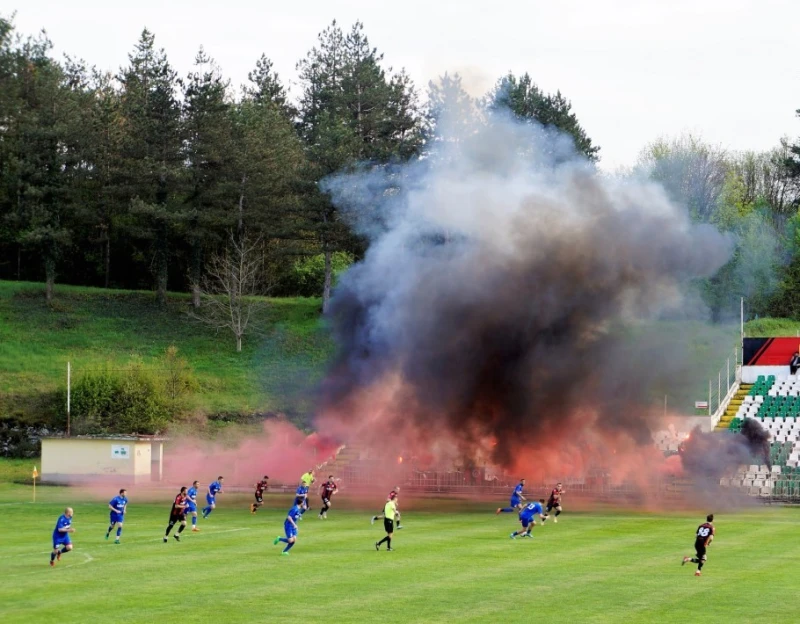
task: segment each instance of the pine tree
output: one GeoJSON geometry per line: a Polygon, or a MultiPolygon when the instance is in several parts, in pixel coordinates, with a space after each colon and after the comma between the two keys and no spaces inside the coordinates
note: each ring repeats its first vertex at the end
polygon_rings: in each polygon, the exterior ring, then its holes
{"type": "Polygon", "coordinates": [[[553,127],[571,136],[577,151],[593,162],[598,160],[600,148],[594,145],[579,122],[570,102],[558,91],[554,94],[546,94],[534,83],[527,72],[519,78],[510,73],[498,81],[488,100],[490,110],[508,109],[518,120],[534,120],[547,127],[553,127]]]}
{"type": "Polygon", "coordinates": [[[352,234],[328,196],[319,191],[316,182],[327,176],[365,162],[375,165],[412,157],[420,143],[419,121],[415,109],[416,98],[410,81],[403,72],[390,78],[381,66],[383,58],[369,43],[361,23],[357,22],[346,36],[335,21],[318,37],[318,43],[298,65],[302,89],[298,118],[298,130],[304,141],[309,165],[306,171],[303,230],[312,234],[325,258],[325,276],[323,290],[323,311],[327,310],[332,285],[332,255],[338,251],[360,251],[360,243],[352,234]]]}
{"type": "Polygon", "coordinates": [[[145,28],[129,59],[129,66],[122,69],[118,78],[122,85],[121,108],[125,130],[121,152],[127,177],[121,190],[133,199],[131,232],[152,242],[152,266],[156,281],[157,300],[160,305],[165,305],[169,265],[171,256],[170,245],[173,230],[180,217],[179,213],[182,203],[179,193],[182,173],[182,142],[181,111],[176,92],[179,83],[164,51],[155,49],[154,35],[145,28]]]}
{"type": "Polygon", "coordinates": [[[250,84],[243,87],[244,99],[261,104],[270,102],[277,106],[289,120],[294,120],[297,115],[297,109],[289,102],[287,90],[282,83],[278,74],[273,69],[273,62],[263,53],[256,63],[256,68],[248,73],[248,80],[250,84]]]}
{"type": "Polygon", "coordinates": [[[186,169],[187,186],[185,198],[185,208],[182,215],[184,237],[189,246],[189,279],[192,290],[192,302],[195,309],[200,306],[200,283],[202,275],[205,251],[223,239],[233,216],[235,185],[230,160],[233,142],[230,106],[227,96],[228,85],[212,61],[201,48],[195,59],[196,70],[188,75],[184,90],[184,133],[183,158],[186,169]]]}

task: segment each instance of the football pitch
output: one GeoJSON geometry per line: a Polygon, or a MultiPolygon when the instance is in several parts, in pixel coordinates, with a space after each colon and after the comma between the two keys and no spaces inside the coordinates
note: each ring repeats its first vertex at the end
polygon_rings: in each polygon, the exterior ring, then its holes
{"type": "Polygon", "coordinates": [[[370,525],[371,512],[346,509],[346,492],[338,497],[327,521],[317,519],[313,507],[301,522],[298,542],[287,558],[271,542],[280,533],[291,496],[268,496],[266,508],[251,516],[245,495],[221,495],[211,519],[198,521],[201,533],[183,532],[181,542],[161,543],[172,495],[167,490],[162,503],[138,503],[133,488],[121,545],[104,540],[108,517],[106,504],[67,488],[40,488],[37,503],[30,503],[30,488],[0,484],[0,556],[3,582],[0,586],[0,621],[34,623],[65,622],[211,622],[215,624],[295,621],[362,622],[528,622],[540,620],[576,623],[593,622],[798,622],[796,593],[800,584],[800,539],[796,536],[800,509],[759,507],[735,514],[717,512],[717,534],[701,578],[693,577],[695,565],[680,566],[681,557],[692,553],[693,533],[705,514],[598,513],[565,511],[558,523],[535,527],[535,538],[511,540],[508,534],[519,526],[511,514],[494,515],[492,504],[482,508],[452,501],[426,501],[420,510],[406,509],[403,520],[406,528],[395,533],[394,552],[375,552],[374,543],[383,536],[381,522],[370,525]],[[75,509],[73,548],[54,568],[48,567],[52,528],[67,502],[75,509]]]}

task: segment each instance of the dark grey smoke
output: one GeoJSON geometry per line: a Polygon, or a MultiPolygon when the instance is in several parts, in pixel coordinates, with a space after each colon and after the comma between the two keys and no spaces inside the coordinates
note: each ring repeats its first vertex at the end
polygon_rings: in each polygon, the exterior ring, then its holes
{"type": "Polygon", "coordinates": [[[769,434],[755,419],[748,419],[744,423],[740,434],[733,434],[726,432],[703,432],[698,428],[693,431],[689,439],[684,442],[681,451],[681,459],[684,470],[690,475],[695,477],[716,480],[732,472],[742,464],[765,464],[771,470],[769,434]]]}
{"type": "Polygon", "coordinates": [[[339,348],[338,357],[323,386],[323,409],[345,414],[355,422],[367,416],[354,402],[362,391],[399,378],[401,383],[380,411],[431,433],[443,428],[467,446],[489,436],[497,438],[494,461],[508,466],[521,445],[538,439],[580,408],[596,409],[600,428],[629,431],[642,443],[650,440],[650,427],[644,415],[653,379],[662,372],[680,369],[678,356],[627,340],[621,327],[677,311],[688,317],[704,312],[688,306],[684,293],[694,278],[712,275],[729,258],[731,243],[712,227],[693,225],[656,184],[605,179],[580,158],[564,159],[564,138],[496,116],[457,143],[441,146],[434,157],[391,171],[368,171],[329,180],[325,189],[371,241],[365,259],[344,275],[336,290],[330,316],[339,348]]]}

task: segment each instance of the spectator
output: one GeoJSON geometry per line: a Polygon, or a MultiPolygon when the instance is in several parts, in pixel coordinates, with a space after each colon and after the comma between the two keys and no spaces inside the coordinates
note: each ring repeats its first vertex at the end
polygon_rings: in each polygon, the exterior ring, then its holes
{"type": "Polygon", "coordinates": [[[800,367],[800,351],[796,351],[792,357],[790,363],[790,374],[795,375],[800,367]]]}

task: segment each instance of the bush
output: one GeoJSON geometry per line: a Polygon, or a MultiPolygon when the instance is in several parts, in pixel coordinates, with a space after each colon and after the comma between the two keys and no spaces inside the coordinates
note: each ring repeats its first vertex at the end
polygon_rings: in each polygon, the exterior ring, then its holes
{"type": "Polygon", "coordinates": [[[149,371],[139,362],[135,362],[125,372],[106,370],[88,372],[80,377],[72,387],[71,406],[72,420],[71,429],[74,434],[110,434],[121,433],[156,434],[162,432],[168,423],[170,414],[162,382],[153,372],[149,371]]]}
{"type": "MultiPolygon", "coordinates": [[[[318,297],[322,295],[324,283],[324,254],[318,254],[295,261],[287,274],[283,276],[279,285],[277,294],[289,294],[293,296],[318,297]]],[[[354,260],[353,255],[345,252],[334,252],[332,258],[333,285],[335,283],[339,275],[348,269],[354,260]]]]}

